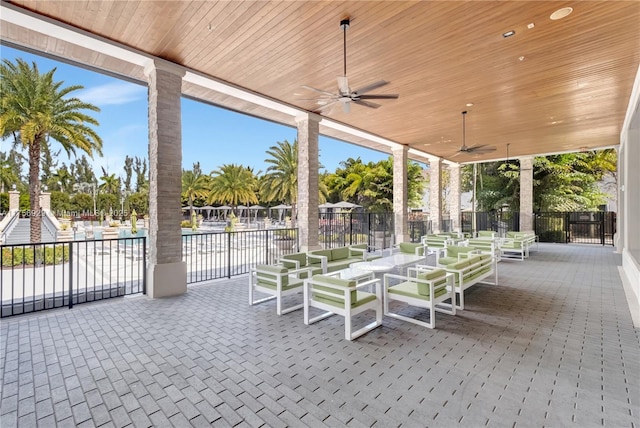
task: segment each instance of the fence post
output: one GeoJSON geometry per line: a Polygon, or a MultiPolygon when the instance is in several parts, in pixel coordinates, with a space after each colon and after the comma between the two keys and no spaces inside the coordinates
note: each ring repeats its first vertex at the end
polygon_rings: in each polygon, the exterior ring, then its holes
{"type": "Polygon", "coordinates": [[[600,220],[600,229],[601,245],[604,246],[605,244],[605,212],[599,212],[600,220]]]}
{"type": "Polygon", "coordinates": [[[564,224],[565,236],[565,244],[570,242],[570,213],[568,212],[566,213],[565,214],[565,220],[564,224]]]}
{"type": "Polygon", "coordinates": [[[350,225],[349,230],[350,239],[349,241],[349,245],[352,245],[353,243],[353,214],[351,211],[349,214],[349,221],[350,225]]]}
{"type": "MultiPolygon", "coordinates": [[[[73,242],[68,242],[69,248],[69,306],[68,304],[69,309],[73,309],[73,242]]],[[[64,250],[63,252],[63,259],[64,257],[64,250]]]]}
{"type": "Polygon", "coordinates": [[[143,294],[146,295],[147,293],[146,286],[147,288],[147,267],[146,246],[146,237],[143,237],[143,253],[142,257],[143,263],[143,294]]]}
{"type": "Polygon", "coordinates": [[[265,255],[265,259],[264,263],[267,264],[271,264],[270,262],[269,251],[270,247],[269,242],[269,230],[267,229],[265,229],[265,250],[266,248],[265,255]]]}
{"type": "Polygon", "coordinates": [[[233,232],[225,232],[227,235],[227,277],[231,279],[231,233],[233,232]]]}

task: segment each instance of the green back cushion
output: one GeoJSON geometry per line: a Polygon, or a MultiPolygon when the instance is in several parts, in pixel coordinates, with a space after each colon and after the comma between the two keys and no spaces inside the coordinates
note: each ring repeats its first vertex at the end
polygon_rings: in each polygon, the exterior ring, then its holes
{"type": "Polygon", "coordinates": [[[367,245],[369,244],[364,243],[363,244],[359,244],[351,245],[351,248],[362,249],[367,249],[367,245]]]}
{"type": "Polygon", "coordinates": [[[492,231],[478,231],[478,236],[481,237],[490,237],[494,236],[494,232],[492,231]]]}
{"type": "Polygon", "coordinates": [[[332,251],[331,249],[328,249],[324,250],[315,250],[309,253],[312,255],[324,256],[327,257],[327,261],[331,261],[332,259],[332,251]]]}
{"type": "MultiPolygon", "coordinates": [[[[347,280],[330,276],[320,275],[313,275],[313,281],[320,281],[334,285],[337,285],[345,287],[352,288],[351,295],[351,301],[355,302],[357,298],[356,284],[356,280],[347,280]]],[[[343,293],[340,291],[333,288],[327,287],[320,285],[314,284],[314,289],[318,289],[326,292],[330,294],[321,293],[322,298],[341,303],[344,303],[343,293]]]]}
{"type": "MultiPolygon", "coordinates": [[[[278,276],[281,274],[285,274],[288,272],[287,268],[279,266],[261,265],[257,265],[256,268],[257,284],[265,286],[275,288],[277,281],[278,276]]],[[[288,285],[288,275],[282,275],[282,283],[283,287],[288,285]]]]}
{"type": "Polygon", "coordinates": [[[295,262],[298,262],[300,267],[306,266],[307,262],[307,257],[306,253],[291,253],[293,254],[288,254],[281,257],[281,261],[284,266],[290,269],[295,268],[295,263],[287,263],[288,259],[295,262]]]}
{"type": "Polygon", "coordinates": [[[459,261],[459,262],[448,265],[448,268],[454,269],[456,270],[463,269],[469,265],[469,260],[467,259],[466,259],[459,261]]]}
{"type": "Polygon", "coordinates": [[[456,257],[460,254],[463,253],[467,253],[475,250],[476,249],[472,247],[456,246],[448,246],[446,250],[447,252],[447,256],[450,257],[456,257]]]}
{"type": "Polygon", "coordinates": [[[421,243],[419,243],[403,242],[399,244],[399,248],[402,253],[413,254],[415,254],[415,249],[419,247],[420,255],[421,255],[425,254],[423,252],[424,250],[421,243]]]}
{"type": "Polygon", "coordinates": [[[349,248],[347,247],[338,247],[340,248],[335,248],[331,250],[331,259],[329,260],[338,260],[345,259],[349,258],[350,253],[349,252],[349,248]]]}
{"type": "MultiPolygon", "coordinates": [[[[440,295],[438,293],[439,289],[443,287],[445,283],[446,277],[445,278],[446,272],[444,269],[435,269],[428,272],[423,272],[418,274],[417,277],[418,279],[429,280],[435,280],[434,287],[434,291],[436,295],[440,295]]],[[[430,296],[430,285],[423,283],[417,283],[418,294],[426,296],[430,296]]]]}

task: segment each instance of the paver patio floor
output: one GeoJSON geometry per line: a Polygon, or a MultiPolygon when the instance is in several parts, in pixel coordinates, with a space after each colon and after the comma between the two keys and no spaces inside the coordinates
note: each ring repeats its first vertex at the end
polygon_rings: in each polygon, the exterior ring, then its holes
{"type": "Polygon", "coordinates": [[[466,309],[453,316],[438,314],[435,331],[385,317],[382,326],[353,342],[344,341],[343,319],[336,316],[305,327],[301,311],[277,317],[274,302],[249,307],[246,276],[191,286],[185,296],[153,300],[140,296],[6,319],[1,322],[0,374],[2,378],[0,422],[1,428],[40,426],[194,426],[425,427],[429,426],[552,427],[640,427],[640,330],[634,329],[617,267],[621,260],[611,247],[543,244],[525,262],[505,261],[499,263],[499,286],[477,285],[466,295],[466,309]]]}

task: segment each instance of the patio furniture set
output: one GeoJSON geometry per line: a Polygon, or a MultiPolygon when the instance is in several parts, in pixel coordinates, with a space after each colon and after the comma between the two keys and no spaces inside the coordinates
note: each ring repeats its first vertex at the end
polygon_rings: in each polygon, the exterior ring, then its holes
{"type": "Polygon", "coordinates": [[[339,315],[345,318],[345,340],[353,340],[381,325],[383,315],[435,329],[435,311],[455,316],[457,310],[464,309],[464,291],[473,285],[480,283],[497,284],[497,259],[491,254],[483,254],[469,246],[469,252],[460,252],[453,264],[432,266],[427,264],[428,247],[421,243],[403,243],[384,251],[370,251],[366,244],[291,254],[281,257],[276,265],[258,265],[251,270],[249,277],[249,305],[276,299],[276,314],[281,315],[303,308],[304,324],[309,325],[333,315],[339,315]],[[352,321],[353,317],[368,310],[375,311],[375,320],[354,332],[352,321]],[[420,320],[422,311],[417,311],[413,317],[405,310],[408,306],[429,310],[428,322],[420,320]],[[302,292],[304,300],[284,308],[284,298],[302,292]],[[255,299],[256,292],[265,293],[267,297],[255,299]],[[312,317],[312,308],[323,312],[312,317]]]}

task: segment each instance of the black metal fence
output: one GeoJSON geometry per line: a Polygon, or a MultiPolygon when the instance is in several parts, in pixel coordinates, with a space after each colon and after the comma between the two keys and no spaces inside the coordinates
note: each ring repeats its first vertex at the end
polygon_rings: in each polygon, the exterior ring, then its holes
{"type": "MultiPolygon", "coordinates": [[[[613,237],[616,231],[616,212],[608,212],[598,211],[596,212],[538,212],[533,215],[535,232],[541,242],[566,243],[583,243],[607,245],[613,245],[613,237]]],[[[461,213],[462,227],[463,232],[470,233],[480,230],[494,230],[501,236],[508,231],[520,231],[519,212],[465,212],[461,213]]]]}
{"type": "Polygon", "coordinates": [[[393,245],[394,225],[393,213],[379,213],[357,212],[341,213],[324,213],[320,214],[319,223],[319,244],[325,248],[332,248],[349,245],[366,243],[372,248],[387,248],[393,245]]]}
{"type": "Polygon", "coordinates": [[[146,239],[142,237],[105,240],[74,241],[61,243],[49,243],[6,245],[0,246],[0,287],[1,305],[0,316],[4,317],[66,306],[70,308],[77,304],[138,293],[146,293],[146,239]]]}
{"type": "Polygon", "coordinates": [[[462,232],[471,234],[478,231],[485,230],[492,230],[503,236],[508,231],[520,231],[519,218],[519,212],[505,211],[493,211],[491,212],[461,212],[461,218],[462,232]]]}
{"type": "Polygon", "coordinates": [[[616,229],[616,212],[611,212],[598,211],[596,212],[558,212],[536,213],[534,217],[534,224],[535,230],[541,242],[598,244],[603,245],[615,245],[613,240],[616,229]]]}
{"type": "Polygon", "coordinates": [[[251,268],[257,264],[273,264],[280,256],[299,250],[298,230],[294,228],[289,229],[271,229],[230,232],[223,232],[201,233],[183,236],[183,259],[187,266],[187,284],[239,275],[248,273],[251,268]]]}

